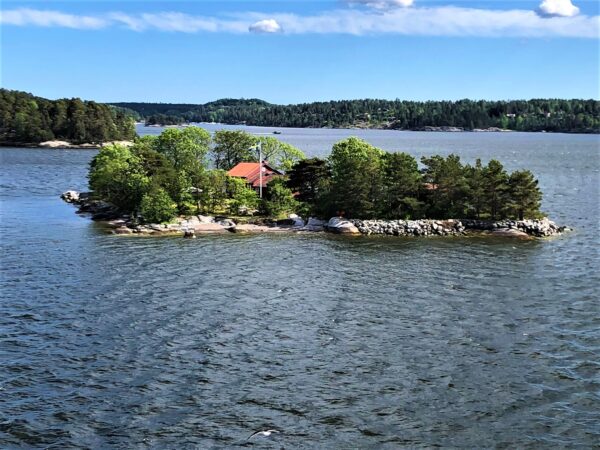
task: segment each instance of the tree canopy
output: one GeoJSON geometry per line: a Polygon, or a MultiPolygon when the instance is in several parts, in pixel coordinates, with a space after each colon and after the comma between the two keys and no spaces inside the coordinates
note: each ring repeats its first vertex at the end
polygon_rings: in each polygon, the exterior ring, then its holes
{"type": "Polygon", "coordinates": [[[126,113],[124,109],[89,101],[83,101],[77,98],[69,99],[49,100],[23,92],[0,89],[0,144],[20,144],[39,143],[44,141],[56,139],[78,144],[83,143],[100,143],[117,140],[132,140],[135,135],[134,119],[126,113]]]}
{"type": "Polygon", "coordinates": [[[511,218],[536,218],[540,215],[541,193],[534,175],[528,169],[508,173],[499,161],[491,160],[484,166],[479,159],[473,166],[463,164],[458,155],[423,157],[420,168],[414,156],[404,152],[385,152],[356,137],[351,137],[335,143],[328,159],[304,159],[301,152],[271,138],[263,140],[267,155],[281,164],[291,155],[288,173],[269,181],[263,200],[244,179],[229,176],[224,168],[253,156],[247,144],[258,142],[258,138],[243,132],[224,131],[215,133],[216,146],[211,149],[211,138],[207,131],[192,126],[183,130],[167,129],[159,136],[137,137],[133,146],[110,145],[102,148],[91,162],[89,177],[90,186],[96,196],[145,221],[166,221],[178,214],[209,213],[221,214],[228,212],[236,214],[258,210],[273,218],[292,212],[310,213],[322,217],[338,215],[361,219],[476,218],[488,219],[511,218]],[[217,168],[210,168],[212,154],[217,168]]]}
{"type": "Polygon", "coordinates": [[[303,160],[296,164],[289,173],[288,187],[298,192],[298,199],[305,203],[312,213],[323,216],[337,214],[360,219],[478,218],[487,219],[512,218],[536,218],[540,216],[541,192],[532,173],[526,170],[507,173],[500,162],[492,160],[484,167],[479,159],[474,166],[463,165],[458,155],[424,157],[421,161],[422,167],[420,171],[416,159],[407,153],[395,153],[385,152],[358,138],[349,138],[335,144],[328,160],[303,160]]]}
{"type": "Polygon", "coordinates": [[[596,100],[570,99],[543,99],[499,101],[471,100],[418,102],[414,101],[366,99],[319,102],[290,105],[275,105],[257,99],[243,100],[225,99],[204,104],[124,103],[114,104],[130,109],[147,118],[157,114],[163,114],[180,117],[187,122],[211,122],[279,127],[368,127],[415,130],[430,126],[435,127],[451,126],[463,128],[467,130],[494,127],[519,131],[534,131],[596,133],[600,132],[600,102],[596,100]]]}

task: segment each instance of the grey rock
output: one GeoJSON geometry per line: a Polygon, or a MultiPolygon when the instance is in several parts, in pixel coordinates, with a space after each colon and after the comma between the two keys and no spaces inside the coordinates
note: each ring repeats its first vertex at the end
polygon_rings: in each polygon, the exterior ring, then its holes
{"type": "Polygon", "coordinates": [[[72,190],[64,192],[60,197],[66,202],[69,203],[75,203],[79,202],[80,198],[80,193],[76,191],[72,190]]]}
{"type": "Polygon", "coordinates": [[[328,222],[326,228],[328,231],[339,234],[360,234],[359,230],[353,223],[348,220],[342,218],[336,217],[332,217],[328,222]]]}

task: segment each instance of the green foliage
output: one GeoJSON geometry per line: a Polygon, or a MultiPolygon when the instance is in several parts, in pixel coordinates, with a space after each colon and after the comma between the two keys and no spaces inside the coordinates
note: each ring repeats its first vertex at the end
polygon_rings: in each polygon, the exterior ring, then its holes
{"type": "Polygon", "coordinates": [[[202,191],[199,196],[202,205],[201,210],[206,211],[213,212],[224,208],[228,194],[227,190],[229,179],[230,178],[225,171],[218,169],[206,171],[204,174],[200,187],[202,191]]]}
{"type": "Polygon", "coordinates": [[[287,172],[300,160],[305,159],[305,155],[302,151],[287,143],[279,141],[279,140],[273,137],[261,137],[257,139],[261,145],[262,157],[264,161],[268,161],[271,166],[283,172],[287,172]]]}
{"type": "Polygon", "coordinates": [[[523,171],[516,171],[511,174],[508,181],[509,193],[509,200],[507,204],[511,216],[515,217],[521,220],[525,218],[538,218],[540,215],[540,210],[542,194],[538,186],[538,182],[528,169],[523,171]]]}
{"type": "Polygon", "coordinates": [[[445,158],[438,156],[428,158],[424,157],[421,161],[425,166],[424,181],[427,185],[428,210],[427,215],[433,218],[464,217],[466,213],[466,204],[468,188],[468,183],[465,176],[465,172],[458,156],[452,154],[445,158]]]}
{"type": "Polygon", "coordinates": [[[383,184],[384,188],[383,192],[381,217],[399,219],[413,218],[418,217],[421,213],[422,204],[418,199],[419,191],[421,187],[421,175],[418,169],[418,165],[416,159],[406,153],[386,153],[383,157],[383,184]]]}
{"type": "Polygon", "coordinates": [[[485,173],[480,159],[477,159],[475,166],[466,165],[465,170],[465,176],[467,181],[468,191],[469,194],[466,201],[467,217],[472,217],[479,219],[485,206],[485,173]]]}
{"type": "Polygon", "coordinates": [[[228,177],[227,186],[228,192],[230,196],[229,209],[232,214],[239,214],[242,210],[250,211],[255,210],[259,207],[260,199],[257,194],[253,189],[248,187],[245,182],[241,179],[233,177],[228,177]]]}
{"type": "Polygon", "coordinates": [[[185,122],[184,118],[180,116],[175,115],[159,114],[154,114],[145,119],[145,126],[156,125],[164,126],[171,125],[177,125],[181,124],[185,122]]]}
{"type": "Polygon", "coordinates": [[[162,173],[169,178],[162,183],[178,205],[180,212],[184,214],[193,212],[190,206],[196,203],[192,193],[193,188],[200,188],[204,178],[204,172],[206,164],[206,156],[209,150],[211,140],[210,133],[203,129],[196,127],[188,127],[182,130],[178,129],[167,129],[153,140],[137,141],[146,145],[152,145],[153,149],[166,157],[173,167],[174,172],[162,173]]]}
{"type": "Polygon", "coordinates": [[[470,100],[417,102],[413,101],[368,99],[320,102],[292,105],[273,105],[257,99],[245,100],[226,99],[201,105],[186,104],[122,103],[116,104],[136,111],[145,117],[160,113],[180,116],[187,122],[212,122],[279,127],[344,127],[363,125],[387,128],[414,130],[429,126],[453,126],[467,129],[495,127],[521,131],[536,131],[596,133],[600,132],[600,102],[596,100],[579,100],[541,99],[501,101],[476,101],[470,100]]]}
{"type": "Polygon", "coordinates": [[[298,200],[304,202],[313,207],[322,202],[321,197],[330,190],[331,178],[331,169],[327,160],[316,158],[311,158],[298,161],[291,169],[288,174],[287,186],[293,191],[298,193],[298,200]]]}
{"type": "Polygon", "coordinates": [[[533,176],[530,171],[517,171],[509,176],[498,161],[492,160],[484,168],[478,159],[474,166],[463,166],[458,155],[422,157],[423,170],[419,170],[417,162],[410,154],[384,152],[357,138],[349,138],[334,145],[329,160],[331,171],[323,160],[311,159],[298,162],[289,173],[288,187],[299,194],[298,198],[310,213],[325,218],[334,214],[343,214],[353,218],[413,219],[422,217],[443,219],[452,218],[534,218],[540,216],[541,193],[533,176]]]}
{"type": "Polygon", "coordinates": [[[500,162],[492,160],[484,167],[479,159],[474,166],[463,166],[458,155],[422,157],[424,168],[420,171],[415,159],[407,153],[387,153],[357,138],[348,138],[335,144],[328,160],[315,158],[296,161],[289,172],[289,179],[278,177],[269,182],[262,205],[257,194],[243,179],[230,177],[224,169],[206,170],[206,155],[211,141],[208,133],[193,126],[182,130],[168,129],[157,137],[147,136],[136,139],[133,146],[112,145],[103,147],[93,159],[90,166],[89,183],[96,196],[133,215],[141,213],[144,221],[167,221],[176,214],[189,214],[201,211],[218,213],[228,208],[233,214],[256,210],[259,206],[266,215],[277,216],[294,211],[324,217],[339,213],[354,218],[377,218],[398,219],[427,217],[432,218],[535,218],[540,215],[541,193],[533,174],[526,170],[507,173],[500,162]]]}
{"type": "Polygon", "coordinates": [[[110,145],[102,148],[92,161],[89,176],[90,187],[96,195],[127,212],[136,212],[143,196],[147,189],[150,179],[144,172],[140,159],[136,156],[126,147],[118,145],[110,145]]]}
{"type": "Polygon", "coordinates": [[[499,161],[495,160],[491,160],[483,170],[484,178],[483,186],[486,211],[492,220],[502,217],[506,211],[506,207],[509,199],[508,175],[499,161]]]}
{"type": "Polygon", "coordinates": [[[274,179],[268,184],[265,197],[263,201],[262,208],[268,216],[277,217],[282,215],[285,213],[295,213],[298,207],[298,203],[294,197],[292,191],[287,187],[286,182],[287,181],[280,177],[274,179]]]}
{"type": "Polygon", "coordinates": [[[184,173],[192,179],[195,172],[202,169],[206,163],[205,158],[208,153],[211,141],[211,137],[209,132],[199,127],[188,127],[183,130],[172,128],[163,131],[158,137],[155,142],[155,149],[166,156],[171,162],[176,170],[184,173]]]}
{"type": "Polygon", "coordinates": [[[383,151],[362,140],[355,137],[351,137],[334,144],[329,160],[332,170],[332,179],[331,192],[337,210],[351,217],[361,217],[368,218],[377,216],[377,211],[383,194],[382,189],[382,179],[383,151]]]}
{"type": "Polygon", "coordinates": [[[150,223],[160,223],[167,222],[174,218],[177,212],[177,206],[165,190],[154,185],[141,199],[140,212],[145,222],[150,223]]]}
{"type": "Polygon", "coordinates": [[[219,130],[215,132],[213,139],[215,144],[212,152],[216,169],[229,170],[241,162],[254,162],[258,160],[257,152],[250,149],[258,143],[256,137],[244,131],[219,130]]]}
{"type": "Polygon", "coordinates": [[[115,140],[132,140],[135,135],[134,120],[120,109],[90,101],[84,102],[77,98],[73,99],[48,100],[23,92],[0,89],[0,143],[37,143],[54,139],[64,140],[74,143],[99,143],[115,140]]]}

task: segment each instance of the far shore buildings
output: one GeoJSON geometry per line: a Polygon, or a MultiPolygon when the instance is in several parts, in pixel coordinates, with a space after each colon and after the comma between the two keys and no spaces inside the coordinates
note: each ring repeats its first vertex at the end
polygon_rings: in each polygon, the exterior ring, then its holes
{"type": "MultiPolygon", "coordinates": [[[[241,162],[227,172],[229,176],[241,178],[245,180],[249,187],[253,188],[258,193],[260,189],[260,173],[261,163],[257,162],[241,162]]],[[[266,161],[262,161],[262,187],[265,188],[270,181],[275,178],[283,175],[283,173],[272,167],[266,161]]]]}

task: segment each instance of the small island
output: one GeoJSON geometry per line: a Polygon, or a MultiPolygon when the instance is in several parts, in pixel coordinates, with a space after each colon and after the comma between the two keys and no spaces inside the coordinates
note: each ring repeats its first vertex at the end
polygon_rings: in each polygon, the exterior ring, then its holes
{"type": "Polygon", "coordinates": [[[306,158],[302,151],[271,136],[258,137],[243,131],[219,130],[213,135],[197,126],[181,129],[168,129],[158,136],[137,137],[131,146],[115,144],[103,147],[91,162],[89,177],[91,192],[82,194],[70,191],[62,195],[65,201],[79,205],[81,213],[91,213],[92,219],[105,222],[115,234],[180,234],[193,238],[197,233],[237,232],[328,231],[343,234],[376,234],[402,236],[462,235],[468,232],[485,232],[498,236],[541,237],[559,234],[566,230],[544,217],[540,210],[542,195],[534,176],[528,169],[508,173],[499,161],[491,160],[485,165],[478,159],[474,165],[462,164],[458,155],[423,157],[420,168],[416,159],[407,153],[385,152],[354,136],[335,143],[328,159],[306,158]]]}

